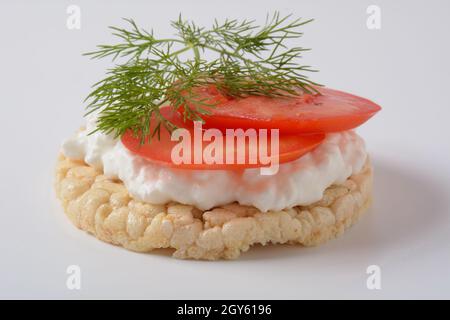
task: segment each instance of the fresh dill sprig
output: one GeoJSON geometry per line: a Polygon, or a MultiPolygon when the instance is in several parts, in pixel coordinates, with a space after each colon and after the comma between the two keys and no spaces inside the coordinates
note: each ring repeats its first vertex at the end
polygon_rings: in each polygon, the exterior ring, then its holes
{"type": "Polygon", "coordinates": [[[98,50],[84,54],[94,58],[112,57],[112,61],[125,60],[107,71],[107,77],[93,85],[93,91],[86,97],[88,114],[95,112],[98,116],[96,130],[119,137],[131,128],[135,134],[141,134],[141,143],[145,141],[144,137],[159,135],[162,127],[170,131],[176,127],[159,113],[160,107],[169,103],[175,111],[182,107],[183,118],[202,122],[202,115],[208,114],[213,104],[209,104],[195,93],[195,88],[213,84],[221,93],[234,97],[253,95],[274,97],[316,92],[315,85],[304,73],[315,71],[308,66],[301,66],[298,61],[303,51],[310,50],[299,47],[288,48],[285,40],[298,38],[303,35],[298,29],[313,20],[291,19],[291,14],[283,17],[276,11],[272,16],[267,16],[265,24],[260,26],[249,20],[240,21],[236,20],[215,21],[210,30],[197,26],[194,22],[183,20],[181,16],[170,24],[176,31],[175,38],[159,39],[154,36],[153,31],[148,32],[138,27],[132,19],[125,19],[129,24],[129,29],[110,27],[116,37],[121,39],[120,43],[112,45],[98,45],[98,50]],[[207,50],[214,57],[208,61],[203,57],[207,50]],[[149,121],[156,118],[157,123],[151,127],[149,121]]]}

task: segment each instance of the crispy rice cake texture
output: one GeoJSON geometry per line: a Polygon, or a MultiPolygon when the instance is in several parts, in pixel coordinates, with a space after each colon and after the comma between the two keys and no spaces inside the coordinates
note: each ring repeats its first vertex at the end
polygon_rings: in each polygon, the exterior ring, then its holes
{"type": "Polygon", "coordinates": [[[173,202],[163,205],[150,204],[134,199],[120,180],[109,179],[101,172],[81,161],[75,161],[60,155],[57,162],[55,187],[57,195],[61,201],[66,214],[75,226],[95,236],[100,240],[138,252],[147,252],[160,248],[172,248],[174,257],[184,259],[202,259],[206,260],[235,259],[255,244],[300,244],[304,246],[314,246],[336,237],[358,220],[359,216],[370,207],[373,175],[371,164],[367,161],[362,171],[349,177],[343,184],[333,185],[326,189],[321,200],[309,206],[299,206],[281,211],[261,212],[256,208],[233,203],[206,211],[202,211],[192,206],[173,202]]]}

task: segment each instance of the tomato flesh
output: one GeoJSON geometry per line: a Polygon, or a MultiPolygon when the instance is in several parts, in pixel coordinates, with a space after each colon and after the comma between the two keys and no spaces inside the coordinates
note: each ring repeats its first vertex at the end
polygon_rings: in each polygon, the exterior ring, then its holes
{"type": "MultiPolygon", "coordinates": [[[[237,163],[237,153],[239,148],[236,144],[233,150],[228,149],[225,141],[227,136],[224,133],[223,140],[223,163],[215,163],[211,164],[203,163],[195,163],[194,158],[195,151],[202,154],[211,142],[203,141],[200,148],[194,146],[194,139],[191,139],[191,160],[187,163],[175,164],[172,160],[172,150],[180,142],[176,141],[171,141],[171,135],[166,129],[161,129],[160,140],[156,136],[150,139],[146,139],[146,143],[140,145],[140,137],[135,135],[130,129],[122,136],[121,140],[124,146],[130,151],[141,156],[150,161],[161,165],[183,169],[220,170],[232,170],[267,166],[258,159],[256,163],[251,163],[249,157],[249,143],[250,139],[245,139],[245,144],[240,148],[244,148],[246,157],[244,163],[237,163]],[[233,155],[234,163],[227,163],[226,156],[230,151],[233,155]]],[[[279,152],[276,154],[272,154],[271,149],[270,130],[268,130],[268,151],[267,155],[274,157],[278,155],[278,162],[282,163],[294,160],[300,157],[313,149],[321,143],[325,136],[324,134],[304,135],[292,135],[280,134],[279,139],[279,152]]],[[[192,123],[184,122],[179,113],[173,111],[171,107],[163,107],[160,109],[161,115],[176,125],[177,127],[186,129],[190,132],[191,138],[195,135],[192,123]]],[[[151,121],[150,129],[154,128],[155,121],[151,121]]]]}
{"type": "MultiPolygon", "coordinates": [[[[211,114],[203,116],[205,127],[218,128],[278,128],[282,133],[305,134],[335,132],[352,129],[357,127],[365,122],[381,109],[379,105],[367,99],[340,91],[327,88],[317,88],[321,94],[305,94],[301,96],[291,97],[275,98],[260,96],[252,96],[241,98],[232,98],[226,97],[219,92],[208,87],[202,87],[197,90],[200,99],[213,102],[220,102],[213,108],[209,108],[211,114]]],[[[190,107],[195,109],[195,105],[190,107]]]]}

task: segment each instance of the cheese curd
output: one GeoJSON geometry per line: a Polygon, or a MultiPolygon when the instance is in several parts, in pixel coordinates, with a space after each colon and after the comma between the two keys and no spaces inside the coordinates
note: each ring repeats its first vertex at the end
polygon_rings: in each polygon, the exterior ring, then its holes
{"type": "Polygon", "coordinates": [[[99,132],[88,135],[95,127],[96,117],[88,118],[86,130],[81,131],[63,143],[62,152],[68,158],[80,160],[104,172],[106,176],[122,180],[131,195],[139,200],[155,204],[162,204],[172,201],[192,205],[202,210],[207,210],[217,206],[235,202],[240,204],[253,206],[264,212],[280,210],[300,205],[308,205],[321,199],[325,189],[334,184],[342,183],[350,176],[357,173],[362,169],[367,157],[364,142],[354,131],[348,131],[328,134],[322,144],[297,160],[281,164],[276,175],[261,175],[259,168],[238,171],[216,170],[186,170],[166,167],[156,164],[128,151],[119,140],[99,132]]]}

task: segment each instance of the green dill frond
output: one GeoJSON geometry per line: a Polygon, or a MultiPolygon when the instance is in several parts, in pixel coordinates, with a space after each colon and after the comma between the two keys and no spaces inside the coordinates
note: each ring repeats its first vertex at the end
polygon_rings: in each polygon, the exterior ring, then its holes
{"type": "Polygon", "coordinates": [[[310,66],[299,65],[299,60],[306,49],[301,47],[288,48],[285,41],[302,37],[301,27],[313,20],[292,19],[291,15],[282,16],[277,12],[267,17],[263,27],[250,20],[241,21],[228,19],[222,22],[215,20],[210,29],[197,26],[194,22],[185,20],[181,16],[170,24],[175,30],[175,38],[157,39],[154,34],[138,27],[132,19],[125,19],[130,28],[110,27],[114,35],[120,39],[119,43],[111,45],[98,45],[97,50],[84,54],[95,59],[109,57],[117,64],[108,70],[105,78],[93,85],[93,89],[86,99],[88,102],[87,113],[98,113],[97,130],[119,137],[130,129],[145,136],[159,136],[161,128],[171,131],[176,127],[158,113],[161,106],[169,104],[177,111],[182,105],[183,119],[202,121],[202,117],[214,106],[206,103],[195,94],[193,89],[206,85],[213,84],[223,93],[235,97],[242,97],[253,95],[274,97],[316,92],[314,86],[319,85],[306,77],[305,72],[315,72],[310,66]],[[152,117],[158,121],[151,133],[149,124],[152,117]],[[208,61],[203,57],[208,50],[213,57],[208,61]]]}

